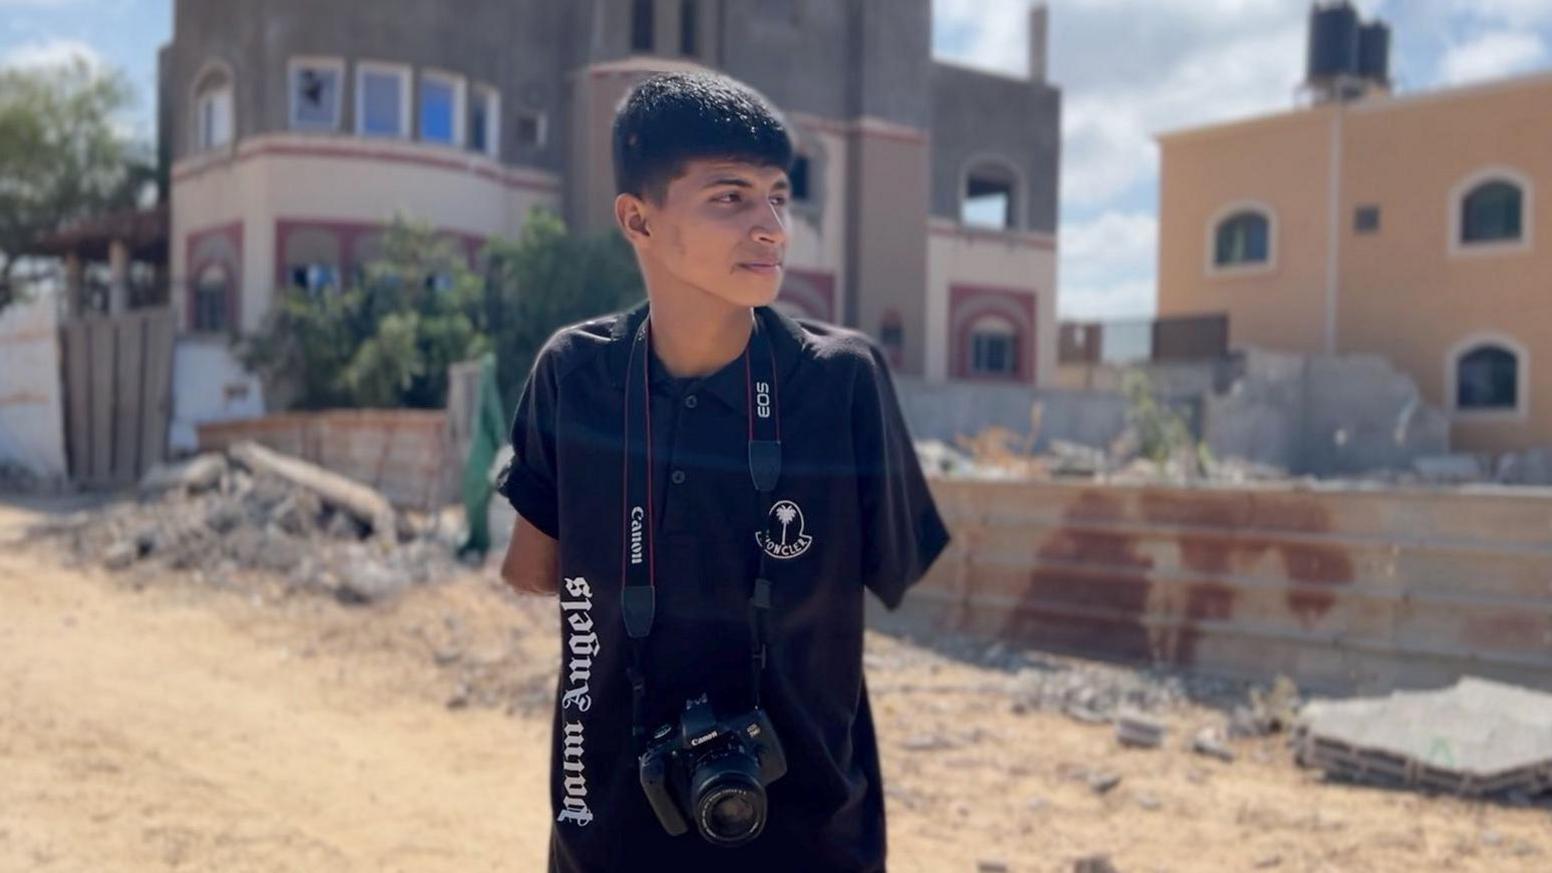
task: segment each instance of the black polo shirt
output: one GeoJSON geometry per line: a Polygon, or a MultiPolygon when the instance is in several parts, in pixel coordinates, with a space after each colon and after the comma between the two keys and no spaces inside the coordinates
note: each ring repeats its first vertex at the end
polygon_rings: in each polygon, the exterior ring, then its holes
{"type": "Polygon", "coordinates": [[[863,333],[818,321],[790,318],[767,306],[754,310],[773,343],[783,466],[770,506],[759,505],[748,467],[747,381],[743,355],[705,377],[675,378],[650,354],[657,618],[646,646],[646,728],[676,720],[687,699],[705,693],[723,718],[750,707],[749,598],[758,563],[756,531],[789,545],[790,557],[767,559],[773,585],[770,653],[761,695],[789,762],[786,775],[767,786],[769,809],[766,830],[748,845],[730,849],[708,845],[694,829],[676,838],[665,833],[644,796],[631,737],[631,690],[625,674],[630,655],[619,606],[623,526],[621,441],[625,375],[633,333],[648,311],[645,300],[630,309],[561,328],[546,341],[525,384],[512,424],[513,458],[497,486],[524,518],[558,540],[559,606],[562,657],[553,722],[550,871],[595,873],[627,870],[882,871],[885,854],[884,808],[877,747],[862,667],[865,587],[893,609],[950,541],[924,480],[881,348],[863,333]],[[790,501],[797,511],[774,512],[776,501],[790,501]]]}

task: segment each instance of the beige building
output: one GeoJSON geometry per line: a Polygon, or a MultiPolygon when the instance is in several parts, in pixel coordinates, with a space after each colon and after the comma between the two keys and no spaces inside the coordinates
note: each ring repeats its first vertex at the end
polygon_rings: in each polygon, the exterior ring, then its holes
{"type": "Polygon", "coordinates": [[[1445,410],[1451,418],[1452,445],[1464,451],[1506,451],[1552,444],[1552,246],[1536,240],[1537,226],[1548,222],[1544,190],[1552,185],[1552,73],[1398,96],[1381,87],[1276,115],[1162,134],[1157,309],[1161,317],[1218,312],[1227,313],[1231,344],[1303,352],[1383,354],[1417,381],[1424,400],[1445,410]]]}

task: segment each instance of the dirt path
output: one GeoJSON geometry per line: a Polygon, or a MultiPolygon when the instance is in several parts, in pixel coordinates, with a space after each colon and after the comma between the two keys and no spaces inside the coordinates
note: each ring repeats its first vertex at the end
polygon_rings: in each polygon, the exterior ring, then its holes
{"type": "Polygon", "coordinates": [[[422,699],[383,692],[395,685],[393,665],[297,655],[298,646],[255,639],[251,604],[234,594],[219,599],[184,589],[124,590],[103,577],[43,566],[34,555],[8,548],[0,553],[0,768],[0,870],[138,871],[175,869],[237,871],[481,871],[542,869],[548,814],[544,791],[548,724],[487,710],[449,711],[422,699]]]}
{"type": "MultiPolygon", "coordinates": [[[[548,825],[546,781],[549,699],[556,647],[548,601],[519,601],[485,577],[417,587],[392,604],[367,608],[168,578],[137,588],[129,575],[66,566],[54,549],[14,540],[35,515],[0,503],[0,871],[532,871],[542,869],[548,825]],[[499,686],[510,706],[486,706],[457,686],[483,668],[483,686],[499,686]],[[451,695],[471,698],[463,707],[445,705],[451,695]]],[[[976,871],[978,861],[1002,861],[1008,871],[1066,871],[1084,854],[1107,853],[1120,871],[1531,871],[1552,869],[1552,812],[1329,784],[1290,764],[1280,736],[1236,745],[1240,759],[1229,765],[1184,752],[1177,742],[1218,715],[1189,708],[1171,716],[1171,747],[1150,752],[1119,748],[1109,729],[1046,713],[1015,713],[999,689],[1007,676],[881,634],[869,633],[869,675],[883,748],[894,873],[976,871]],[[1085,779],[1095,769],[1123,776],[1119,786],[1100,794],[1085,779]]]]}

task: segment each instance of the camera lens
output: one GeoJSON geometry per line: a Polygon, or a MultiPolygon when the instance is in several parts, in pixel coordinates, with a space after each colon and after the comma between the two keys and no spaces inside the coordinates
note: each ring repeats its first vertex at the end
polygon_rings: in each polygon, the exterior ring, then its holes
{"type": "Polygon", "coordinates": [[[763,786],[759,780],[757,762],[748,753],[735,752],[722,754],[703,762],[696,768],[692,782],[692,802],[698,827],[703,837],[711,843],[730,846],[744,843],[757,837],[763,829],[766,817],[766,798],[763,786]]]}

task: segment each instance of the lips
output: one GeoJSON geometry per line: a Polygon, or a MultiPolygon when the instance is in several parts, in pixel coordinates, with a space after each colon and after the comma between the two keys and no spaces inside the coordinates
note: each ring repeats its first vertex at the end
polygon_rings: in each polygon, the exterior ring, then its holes
{"type": "Polygon", "coordinates": [[[773,273],[782,268],[782,262],[778,261],[753,261],[739,263],[739,267],[759,273],[773,273]]]}

